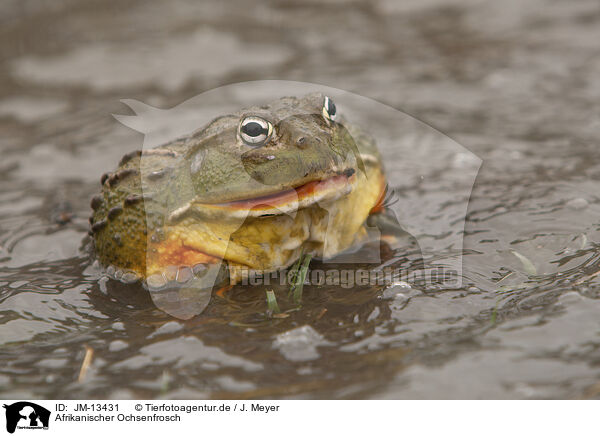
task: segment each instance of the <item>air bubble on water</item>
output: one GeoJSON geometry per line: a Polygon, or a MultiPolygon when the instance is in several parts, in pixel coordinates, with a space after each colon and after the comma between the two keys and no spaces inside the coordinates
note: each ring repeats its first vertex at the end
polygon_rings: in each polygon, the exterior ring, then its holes
{"type": "Polygon", "coordinates": [[[382,294],[382,298],[386,300],[392,300],[403,301],[405,300],[415,293],[413,288],[412,288],[407,283],[406,286],[402,285],[393,285],[384,290],[382,294]]]}
{"type": "Polygon", "coordinates": [[[316,359],[320,356],[317,350],[318,346],[332,345],[324,337],[309,325],[306,325],[278,334],[273,342],[273,348],[278,349],[288,360],[295,361],[303,361],[316,359]]]}

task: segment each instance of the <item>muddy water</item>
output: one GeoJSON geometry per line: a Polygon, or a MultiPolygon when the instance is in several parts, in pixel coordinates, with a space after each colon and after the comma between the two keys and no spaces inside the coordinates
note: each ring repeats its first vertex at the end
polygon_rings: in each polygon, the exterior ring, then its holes
{"type": "MultiPolygon", "coordinates": [[[[599,223],[600,35],[600,10],[594,1],[468,2],[455,0],[292,3],[274,0],[249,9],[243,2],[83,2],[6,1],[0,8],[0,148],[0,390],[1,397],[60,398],[589,398],[600,396],[600,280],[599,223]],[[397,280],[390,286],[340,288],[308,285],[301,308],[285,318],[268,318],[263,287],[236,287],[224,299],[214,298],[204,313],[186,322],[158,310],[143,289],[110,281],[90,263],[85,241],[90,197],[98,190],[100,174],[113,169],[123,153],[142,147],[142,135],[116,122],[111,113],[128,113],[118,99],[131,98],[168,109],[202,92],[234,82],[280,79],[315,83],[365,96],[410,114],[456,141],[482,160],[469,200],[464,229],[462,285],[444,290],[432,284],[397,280]],[[83,378],[78,380],[86,349],[93,350],[92,364],[83,378]]],[[[465,154],[437,155],[434,143],[415,139],[423,158],[414,175],[400,153],[386,162],[388,170],[406,176],[395,188],[408,216],[420,216],[425,238],[441,247],[455,240],[442,224],[460,218],[460,203],[465,201],[463,173],[472,168],[465,154]]],[[[420,267],[421,258],[409,243],[390,258],[404,270],[420,267]]],[[[282,307],[291,308],[284,288],[275,288],[282,307]]],[[[410,144],[411,136],[401,136],[398,143],[410,144]]]]}

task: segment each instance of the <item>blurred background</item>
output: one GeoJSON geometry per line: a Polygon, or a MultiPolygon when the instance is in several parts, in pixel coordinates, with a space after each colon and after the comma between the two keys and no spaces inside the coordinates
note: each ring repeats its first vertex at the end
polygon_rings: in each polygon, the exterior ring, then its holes
{"type": "MultiPolygon", "coordinates": [[[[265,1],[255,5],[240,1],[3,0],[0,8],[0,366],[1,397],[55,398],[592,398],[600,396],[600,324],[598,232],[600,163],[598,149],[600,122],[600,6],[597,1],[542,0],[497,2],[482,0],[265,1]],[[204,314],[189,322],[176,321],[154,308],[145,295],[124,290],[91,267],[85,245],[90,197],[98,190],[101,173],[114,169],[122,154],[142,146],[142,136],[115,121],[111,113],[129,113],[119,99],[137,99],[161,108],[170,108],[202,92],[231,83],[266,79],[299,80],[347,90],[401,110],[454,139],[483,160],[470,200],[465,230],[464,287],[442,292],[412,283],[350,292],[308,289],[304,309],[278,321],[265,318],[264,290],[234,292],[229,302],[215,301],[204,314]],[[92,349],[92,365],[82,378],[81,363],[92,349]]],[[[416,180],[399,192],[440,205],[430,222],[453,213],[456,190],[447,176],[461,171],[461,156],[442,161],[431,148],[424,156],[431,161],[429,177],[416,180]]]]}

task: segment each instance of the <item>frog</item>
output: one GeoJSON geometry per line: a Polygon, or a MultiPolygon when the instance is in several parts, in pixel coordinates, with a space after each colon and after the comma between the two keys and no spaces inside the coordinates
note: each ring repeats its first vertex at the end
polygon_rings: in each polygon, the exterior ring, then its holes
{"type": "Polygon", "coordinates": [[[220,116],[194,131],[151,149],[137,150],[124,155],[116,170],[101,175],[101,192],[91,199],[90,233],[96,258],[116,278],[126,283],[140,281],[151,290],[194,282],[194,286],[210,292],[229,288],[241,281],[245,274],[260,274],[287,269],[306,254],[318,259],[329,259],[363,244],[368,238],[367,218],[382,211],[387,185],[381,156],[373,137],[340,114],[332,98],[319,92],[298,97],[289,96],[220,116]]]}

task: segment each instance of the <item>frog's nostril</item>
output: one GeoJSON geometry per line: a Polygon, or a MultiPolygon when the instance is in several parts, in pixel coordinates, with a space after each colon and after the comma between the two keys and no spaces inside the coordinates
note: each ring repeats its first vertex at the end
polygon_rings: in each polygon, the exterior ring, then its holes
{"type": "Polygon", "coordinates": [[[296,145],[301,148],[305,148],[308,144],[305,136],[301,136],[296,139],[296,145]]]}

